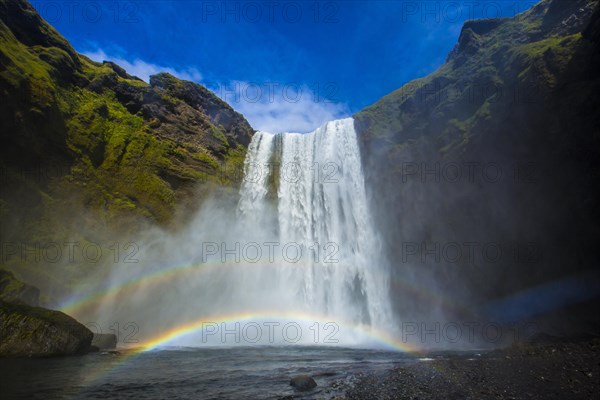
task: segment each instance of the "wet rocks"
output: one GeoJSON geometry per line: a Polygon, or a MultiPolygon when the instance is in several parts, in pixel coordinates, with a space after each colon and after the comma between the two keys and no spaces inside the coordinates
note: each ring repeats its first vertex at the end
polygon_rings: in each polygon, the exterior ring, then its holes
{"type": "Polygon", "coordinates": [[[429,399],[540,399],[557,398],[582,399],[595,398],[600,388],[600,382],[597,378],[600,368],[600,338],[581,341],[575,340],[570,341],[565,338],[561,343],[541,344],[531,344],[526,347],[514,346],[509,348],[487,352],[475,357],[447,353],[430,361],[409,363],[384,372],[375,371],[357,375],[349,387],[345,388],[345,398],[354,400],[410,398],[429,399]]]}
{"type": "Polygon", "coordinates": [[[116,335],[112,334],[98,334],[94,333],[91,344],[97,347],[102,350],[115,349],[117,344],[117,339],[116,335]]]}
{"type": "Polygon", "coordinates": [[[317,384],[314,379],[310,376],[306,375],[298,375],[300,376],[293,377],[290,382],[290,385],[299,391],[307,391],[316,388],[317,384]]]}
{"type": "Polygon", "coordinates": [[[0,270],[0,356],[21,357],[56,356],[63,355],[82,354],[93,350],[91,344],[92,332],[74,319],[61,312],[38,307],[39,299],[39,289],[20,281],[10,271],[0,270]]]}

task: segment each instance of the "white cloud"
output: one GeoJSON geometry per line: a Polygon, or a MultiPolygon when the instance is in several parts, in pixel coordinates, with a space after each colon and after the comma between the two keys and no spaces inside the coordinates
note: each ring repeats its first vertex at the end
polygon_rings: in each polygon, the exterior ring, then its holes
{"type": "MultiPolygon", "coordinates": [[[[334,93],[337,88],[324,85],[310,87],[304,84],[300,85],[289,83],[276,83],[272,82],[261,84],[239,81],[234,81],[227,84],[217,84],[205,83],[205,85],[244,116],[255,129],[274,133],[281,132],[310,132],[328,121],[349,116],[350,112],[345,104],[326,99],[327,93],[334,93]]],[[[82,53],[94,61],[112,61],[122,67],[130,74],[149,82],[149,77],[160,72],[167,72],[181,79],[202,83],[202,75],[196,68],[176,69],[146,62],[137,58],[131,61],[119,56],[107,55],[102,49],[91,52],[82,53]]]]}
{"type": "Polygon", "coordinates": [[[125,69],[130,74],[138,77],[147,82],[149,82],[149,76],[162,72],[167,72],[181,79],[197,82],[202,81],[202,75],[196,68],[176,69],[146,62],[137,58],[132,61],[127,60],[121,57],[108,55],[103,50],[99,49],[93,52],[84,52],[83,54],[93,60],[98,62],[107,61],[112,61],[125,69]]]}
{"type": "MultiPolygon", "coordinates": [[[[221,85],[206,85],[241,114],[248,120],[253,128],[273,133],[282,132],[310,132],[328,121],[350,116],[349,108],[344,104],[326,99],[319,91],[306,85],[268,83],[263,84],[235,81],[229,84],[221,85]]],[[[320,89],[324,92],[331,92],[331,90],[320,89]]]]}

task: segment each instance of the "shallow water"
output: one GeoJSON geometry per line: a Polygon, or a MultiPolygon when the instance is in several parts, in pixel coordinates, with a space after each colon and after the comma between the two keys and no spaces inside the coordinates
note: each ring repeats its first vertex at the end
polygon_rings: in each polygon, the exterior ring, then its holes
{"type": "Polygon", "coordinates": [[[0,359],[1,399],[121,399],[125,398],[142,399],[176,398],[193,399],[230,399],[267,398],[274,399],[292,395],[300,395],[304,398],[329,398],[331,394],[331,384],[336,381],[344,380],[356,373],[383,371],[395,366],[416,362],[415,358],[404,353],[384,351],[327,347],[288,347],[183,348],[170,348],[139,353],[129,350],[122,351],[119,355],[96,353],[80,357],[41,359],[0,359]],[[310,392],[299,393],[289,386],[290,377],[302,374],[312,375],[319,386],[310,392]]]}

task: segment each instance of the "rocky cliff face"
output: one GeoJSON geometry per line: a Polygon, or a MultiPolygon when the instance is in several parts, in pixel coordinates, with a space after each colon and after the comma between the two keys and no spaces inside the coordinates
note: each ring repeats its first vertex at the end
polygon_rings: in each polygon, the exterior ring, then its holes
{"type": "MultiPolygon", "coordinates": [[[[150,224],[173,229],[198,206],[198,200],[215,188],[228,187],[235,189],[240,180],[246,148],[254,132],[244,117],[201,85],[180,80],[166,73],[153,76],[149,85],[112,62],[97,63],[77,53],[61,35],[40,17],[26,0],[0,0],[0,189],[0,268],[17,271],[22,278],[42,289],[42,304],[47,305],[52,295],[47,289],[68,290],[77,277],[98,272],[97,264],[81,257],[69,264],[62,243],[97,244],[105,249],[116,241],[135,241],[137,233],[150,224]],[[57,260],[49,261],[39,252],[49,243],[58,244],[60,248],[57,260]]],[[[13,286],[14,280],[1,278],[1,299],[9,300],[22,296],[27,287],[13,286]]],[[[39,294],[28,291],[32,299],[39,294]]]]}
{"type": "Polygon", "coordinates": [[[2,173],[2,189],[0,193],[0,214],[3,236],[8,239],[25,230],[27,239],[52,235],[65,228],[65,215],[88,214],[93,221],[78,220],[80,230],[99,221],[110,227],[127,228],[132,221],[147,220],[169,224],[179,206],[185,205],[197,184],[213,182],[220,185],[236,185],[247,145],[254,131],[243,117],[201,85],[182,81],[167,74],[156,75],[149,85],[110,62],[96,63],[77,53],[64,38],[42,19],[25,0],[1,0],[0,5],[0,88],[3,97],[0,112],[0,169],[2,173]]]}
{"type": "MultiPolygon", "coordinates": [[[[466,22],[457,45],[440,68],[429,76],[411,82],[355,115],[364,156],[369,185],[379,224],[385,233],[386,247],[394,264],[395,280],[414,286],[412,291],[396,291],[396,306],[407,316],[414,311],[434,317],[437,309],[457,318],[482,317],[511,319],[491,313],[487,302],[507,298],[524,289],[593,271],[593,280],[598,283],[598,258],[596,249],[600,233],[600,217],[598,213],[600,164],[600,49],[598,37],[599,10],[597,1],[579,0],[545,0],[514,18],[466,22]],[[427,290],[437,294],[415,302],[414,294],[427,290]],[[484,253],[485,245],[493,246],[494,256],[484,253]]],[[[568,289],[553,294],[554,308],[566,307],[571,301],[561,297],[568,289]]],[[[594,301],[595,294],[581,286],[579,302],[594,301]]]]}
{"type": "MultiPolygon", "coordinates": [[[[112,62],[96,63],[78,54],[63,37],[44,21],[25,0],[0,0],[0,90],[2,101],[0,109],[0,234],[2,243],[0,265],[16,270],[30,281],[58,287],[69,282],[70,277],[90,273],[82,261],[65,268],[62,258],[53,263],[32,255],[48,242],[61,243],[68,238],[79,243],[101,239],[114,241],[118,235],[134,234],[145,221],[165,225],[172,223],[178,209],[185,209],[188,202],[206,190],[209,184],[237,186],[243,161],[253,130],[243,117],[201,85],[180,80],[168,74],[155,75],[149,85],[112,62]],[[11,253],[8,248],[20,249],[11,253]]],[[[93,333],[66,314],[38,307],[40,294],[37,288],[17,280],[11,272],[1,269],[0,274],[0,356],[46,356],[79,354],[89,351],[93,333]]]]}

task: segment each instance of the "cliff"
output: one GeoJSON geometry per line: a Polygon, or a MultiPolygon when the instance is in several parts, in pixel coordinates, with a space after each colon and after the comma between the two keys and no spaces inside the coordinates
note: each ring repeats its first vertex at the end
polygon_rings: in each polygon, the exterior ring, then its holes
{"type": "Polygon", "coordinates": [[[81,231],[86,223],[126,228],[134,221],[146,220],[166,224],[172,222],[177,209],[187,205],[199,184],[237,185],[246,147],[254,131],[242,116],[201,85],[180,80],[166,73],[153,76],[149,85],[112,62],[97,63],[77,53],[63,37],[40,17],[25,0],[1,0],[0,5],[0,87],[3,103],[0,109],[0,167],[3,183],[0,195],[0,213],[4,238],[11,238],[25,229],[27,239],[53,234],[64,225],[65,215],[89,214],[94,221],[79,220],[77,224],[81,231]]]}
{"type": "MultiPolygon", "coordinates": [[[[444,64],[431,74],[405,85],[354,116],[360,137],[368,183],[378,224],[384,233],[385,247],[392,261],[395,279],[413,286],[413,291],[397,292],[395,304],[404,315],[435,315],[440,310],[456,318],[486,318],[510,321],[508,307],[504,316],[491,312],[487,306],[552,281],[558,286],[568,278],[598,281],[597,243],[600,238],[599,192],[600,160],[600,71],[599,9],[597,0],[545,0],[513,18],[472,21],[464,23],[458,42],[444,64]],[[423,290],[430,291],[434,282],[435,296],[413,296],[423,290]]],[[[580,288],[567,287],[542,297],[531,292],[531,302],[521,305],[523,314],[532,317],[548,309],[565,313],[563,321],[576,321],[580,315],[594,315],[585,305],[598,300],[583,284],[580,288]],[[568,297],[571,289],[580,294],[578,301],[568,297]]]]}

